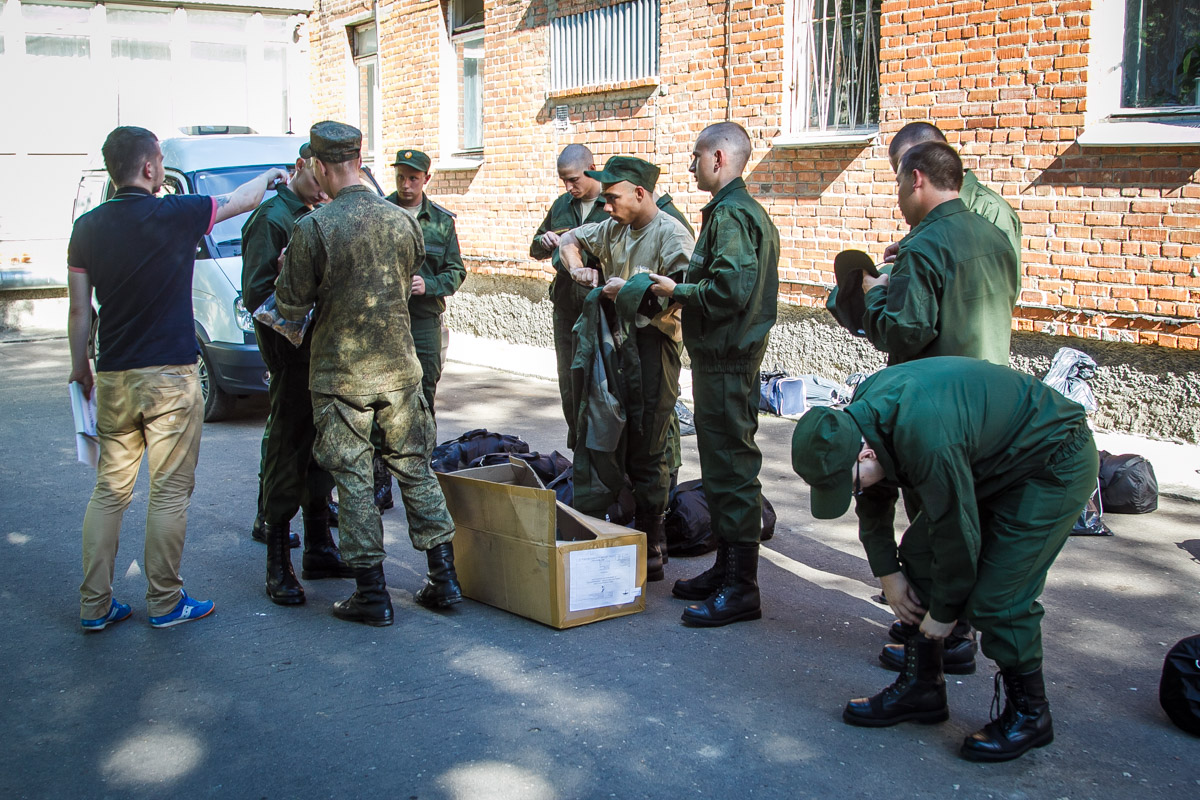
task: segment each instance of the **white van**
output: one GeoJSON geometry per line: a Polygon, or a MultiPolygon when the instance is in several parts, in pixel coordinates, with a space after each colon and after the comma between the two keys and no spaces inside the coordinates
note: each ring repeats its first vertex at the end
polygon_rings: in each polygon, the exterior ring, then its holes
{"type": "MultiPolygon", "coordinates": [[[[268,374],[258,350],[250,312],[243,305],[241,297],[241,230],[248,213],[221,222],[198,244],[193,281],[193,309],[195,330],[200,356],[199,371],[205,406],[204,421],[216,421],[230,415],[237,397],[267,390],[268,374]]],[[[217,195],[226,194],[271,167],[292,169],[304,138],[299,136],[233,135],[201,135],[162,139],[165,177],[162,193],[217,195]]],[[[116,190],[103,168],[86,171],[80,180],[73,211],[73,220],[110,197],[116,190]]],[[[364,179],[376,191],[380,190],[368,174],[364,179]]]]}

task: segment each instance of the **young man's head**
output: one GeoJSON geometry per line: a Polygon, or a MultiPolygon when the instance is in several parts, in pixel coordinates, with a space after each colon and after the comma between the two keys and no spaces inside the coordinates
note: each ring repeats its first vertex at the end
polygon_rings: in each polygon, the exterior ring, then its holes
{"type": "Polygon", "coordinates": [[[601,183],[585,175],[586,171],[595,169],[594,158],[590,150],[584,145],[572,144],[563,149],[557,160],[557,171],[566,191],[575,199],[592,200],[601,192],[601,183]]]}
{"type": "Polygon", "coordinates": [[[917,144],[925,142],[946,142],[946,136],[934,125],[927,122],[913,122],[902,127],[894,136],[889,146],[889,161],[895,173],[898,169],[899,162],[907,150],[917,144]]]}
{"type": "Polygon", "coordinates": [[[906,150],[899,162],[896,176],[899,206],[906,221],[911,227],[919,224],[927,214],[943,202],[958,197],[963,182],[963,170],[961,160],[953,148],[946,143],[931,141],[914,145],[906,150]]]}
{"type": "Polygon", "coordinates": [[[867,445],[855,420],[845,411],[818,407],[805,413],[795,427],[792,442],[792,463],[794,471],[811,486],[810,504],[812,515],[818,519],[833,519],[841,516],[849,507],[852,497],[886,477],[874,451],[867,445]]]}
{"type": "Polygon", "coordinates": [[[288,186],[300,199],[307,206],[314,207],[329,199],[318,183],[313,166],[311,145],[306,142],[300,149],[288,186]]]}
{"type": "Polygon", "coordinates": [[[421,204],[425,188],[431,177],[429,170],[431,161],[428,155],[416,149],[405,149],[398,151],[393,166],[395,170],[396,190],[400,205],[409,208],[415,208],[421,204]]]}
{"type": "Polygon", "coordinates": [[[138,185],[156,194],[161,187],[165,176],[163,166],[163,157],[157,137],[149,130],[139,127],[123,126],[115,129],[108,135],[102,147],[102,154],[106,168],[113,182],[119,187],[138,185]]]}
{"type": "Polygon", "coordinates": [[[330,198],[335,198],[341,189],[353,185],[359,185],[359,172],[361,165],[361,132],[353,126],[333,121],[323,121],[314,124],[310,129],[309,143],[312,150],[314,173],[320,187],[330,198]]]}
{"type": "Polygon", "coordinates": [[[659,213],[654,198],[654,188],[660,172],[658,167],[640,158],[624,156],[614,156],[607,161],[603,171],[589,170],[585,172],[587,178],[600,182],[606,210],[615,221],[639,229],[649,223],[659,213]]]}
{"type": "Polygon", "coordinates": [[[751,154],[751,141],[745,129],[736,123],[724,122],[711,125],[703,130],[696,141],[689,170],[695,177],[698,188],[714,194],[731,181],[741,176],[749,161],[751,154]]]}

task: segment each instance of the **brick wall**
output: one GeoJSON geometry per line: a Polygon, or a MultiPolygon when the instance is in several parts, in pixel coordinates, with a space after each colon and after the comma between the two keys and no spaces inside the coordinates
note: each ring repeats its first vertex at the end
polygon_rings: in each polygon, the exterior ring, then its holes
{"type": "MultiPolygon", "coordinates": [[[[1087,97],[1090,3],[1019,0],[885,0],[881,22],[880,137],[874,144],[791,149],[771,146],[781,127],[785,97],[785,0],[661,0],[660,79],[549,96],[549,18],[613,3],[590,0],[493,0],[487,3],[484,118],[485,160],[476,170],[438,172],[429,193],[459,215],[460,240],[473,271],[518,276],[545,276],[544,266],[527,258],[529,238],[560,188],[554,169],[555,154],[568,143],[585,143],[602,159],[617,153],[642,155],[661,166],[660,190],[669,191],[697,226],[706,195],[696,192],[686,170],[695,136],[706,124],[729,117],[747,127],[755,147],[747,181],[774,218],[782,234],[781,291],[786,301],[809,306],[824,302],[834,253],[851,246],[876,254],[906,230],[894,201],[894,178],[886,158],[886,142],[904,123],[921,119],[938,123],[984,183],[998,190],[1015,206],[1024,224],[1023,288],[1014,326],[1020,330],[1196,350],[1200,334],[1200,151],[1186,148],[1079,148],[1087,97]],[[568,131],[555,129],[556,107],[567,106],[568,131]]],[[[417,145],[439,160],[454,147],[439,140],[439,73],[446,32],[441,2],[381,2],[379,6],[384,151],[417,145]]],[[[321,0],[311,26],[316,117],[345,115],[346,19],[370,8],[362,2],[321,0]]]]}

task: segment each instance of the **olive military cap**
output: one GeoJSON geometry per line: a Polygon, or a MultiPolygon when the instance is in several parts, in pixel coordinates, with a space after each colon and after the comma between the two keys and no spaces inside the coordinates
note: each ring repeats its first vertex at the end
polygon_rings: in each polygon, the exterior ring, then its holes
{"type": "Polygon", "coordinates": [[[397,152],[396,159],[391,166],[405,165],[422,172],[428,173],[430,168],[431,160],[427,154],[421,151],[413,149],[403,149],[397,152]]]}
{"type": "Polygon", "coordinates": [[[624,181],[640,186],[648,191],[653,191],[660,172],[659,168],[651,163],[639,158],[626,156],[612,156],[606,163],[602,171],[592,170],[586,170],[585,175],[599,181],[606,186],[624,181]]]}
{"type": "Polygon", "coordinates": [[[311,146],[309,142],[304,142],[299,149],[299,158],[309,159],[313,155],[311,146]]]}
{"type": "Polygon", "coordinates": [[[862,437],[857,424],[851,416],[843,411],[824,407],[817,407],[809,410],[801,417],[794,431],[792,442],[792,463],[794,471],[811,486],[811,512],[816,519],[831,519],[839,517],[848,510],[853,490],[853,466],[861,449],[862,437]]]}
{"type": "Polygon", "coordinates": [[[870,255],[858,250],[846,250],[839,253],[834,260],[834,271],[837,282],[837,290],[827,298],[826,307],[840,324],[854,335],[861,337],[865,336],[863,325],[865,314],[865,297],[862,287],[864,273],[877,278],[880,274],[870,255]]]}
{"type": "Polygon", "coordinates": [[[313,156],[326,163],[340,163],[352,160],[360,155],[362,138],[361,132],[357,128],[340,122],[323,121],[314,124],[310,129],[310,137],[309,142],[313,156]]]}

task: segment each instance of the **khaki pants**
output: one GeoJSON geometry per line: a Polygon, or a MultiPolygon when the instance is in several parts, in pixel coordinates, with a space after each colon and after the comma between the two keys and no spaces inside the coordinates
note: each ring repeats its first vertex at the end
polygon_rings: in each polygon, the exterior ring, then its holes
{"type": "Polygon", "coordinates": [[[81,619],[96,619],[108,614],[122,517],[129,504],[144,452],[149,457],[150,481],[145,537],[144,568],[148,583],[146,598],[150,617],[168,614],[181,598],[182,584],[179,571],[203,421],[203,404],[196,363],[97,373],[95,386],[100,454],[95,488],[83,522],[83,582],[81,586],[81,619]]]}

